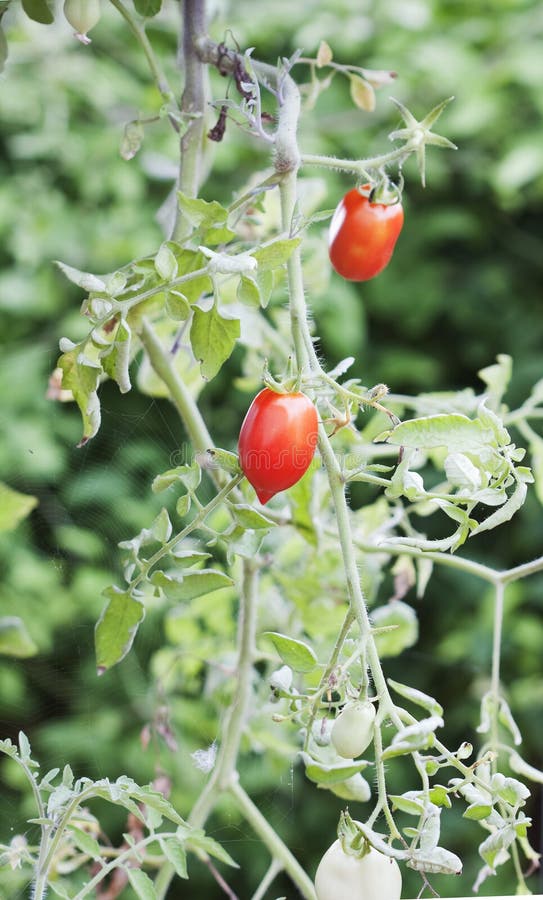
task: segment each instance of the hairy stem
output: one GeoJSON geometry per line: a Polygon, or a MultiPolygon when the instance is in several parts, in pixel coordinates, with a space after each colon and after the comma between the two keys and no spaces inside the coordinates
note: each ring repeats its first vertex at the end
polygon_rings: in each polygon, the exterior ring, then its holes
{"type": "MultiPolygon", "coordinates": [[[[201,178],[204,132],[205,127],[206,81],[205,67],[198,54],[196,47],[198,39],[205,35],[206,27],[205,0],[183,0],[183,30],[182,49],[185,80],[181,103],[181,112],[186,116],[189,123],[181,138],[181,160],[178,183],[179,189],[188,197],[196,197],[201,183],[201,178]]],[[[182,211],[178,205],[173,234],[174,240],[181,241],[191,232],[191,224],[183,216],[182,211]]]]}

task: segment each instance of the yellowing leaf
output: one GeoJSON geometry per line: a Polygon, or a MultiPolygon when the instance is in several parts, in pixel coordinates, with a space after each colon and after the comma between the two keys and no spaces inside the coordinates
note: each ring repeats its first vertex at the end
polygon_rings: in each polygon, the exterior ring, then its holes
{"type": "Polygon", "coordinates": [[[333,54],[332,50],[329,45],[326,41],[322,40],[320,43],[317,54],[316,61],[317,67],[323,67],[327,65],[331,62],[333,58],[333,54]]]}
{"type": "Polygon", "coordinates": [[[351,97],[354,103],[358,108],[371,113],[375,108],[376,102],[374,89],[366,80],[356,75],[350,75],[350,91],[351,97]]]}

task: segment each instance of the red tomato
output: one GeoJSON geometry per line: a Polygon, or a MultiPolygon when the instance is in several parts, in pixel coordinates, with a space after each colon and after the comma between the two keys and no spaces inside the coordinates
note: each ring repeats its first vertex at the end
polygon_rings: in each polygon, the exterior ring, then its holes
{"type": "MultiPolygon", "coordinates": [[[[353,189],[347,193],[338,205],[332,218],[329,234],[329,254],[332,265],[337,272],[347,280],[358,281],[368,280],[379,274],[389,262],[404,221],[403,207],[399,201],[391,204],[373,203],[359,189],[353,189]]],[[[369,190],[369,185],[364,185],[362,190],[369,190]]]]}
{"type": "Polygon", "coordinates": [[[265,387],[254,399],[245,417],[240,431],[239,442],[240,464],[243,472],[255,490],[259,500],[264,504],[277,493],[294,485],[305,473],[313,458],[318,436],[318,422],[316,408],[306,395],[300,392],[281,394],[265,387]]]}

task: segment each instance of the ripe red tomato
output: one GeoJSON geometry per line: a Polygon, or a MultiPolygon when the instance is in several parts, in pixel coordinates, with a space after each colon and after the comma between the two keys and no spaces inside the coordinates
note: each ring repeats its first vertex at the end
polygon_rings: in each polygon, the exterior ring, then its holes
{"type": "Polygon", "coordinates": [[[316,408],[306,395],[300,392],[281,394],[265,387],[254,399],[244,419],[239,435],[239,454],[242,471],[254,488],[260,502],[264,504],[277,493],[294,485],[305,473],[313,458],[318,436],[318,421],[316,408]]]}
{"type": "Polygon", "coordinates": [[[348,192],[338,205],[332,218],[329,234],[329,254],[332,265],[337,272],[347,280],[358,281],[368,280],[379,274],[389,262],[404,221],[403,209],[400,201],[388,204],[370,202],[369,197],[360,191],[369,192],[370,185],[364,185],[361,190],[355,189],[348,192]]]}

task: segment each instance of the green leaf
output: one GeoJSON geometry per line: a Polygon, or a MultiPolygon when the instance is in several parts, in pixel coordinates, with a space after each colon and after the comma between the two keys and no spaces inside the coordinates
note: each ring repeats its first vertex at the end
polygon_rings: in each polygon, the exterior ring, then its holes
{"type": "Polygon", "coordinates": [[[91,858],[97,860],[101,858],[101,852],[100,845],[93,836],[70,823],[68,826],[72,835],[75,844],[81,851],[91,858]]]}
{"type": "Polygon", "coordinates": [[[190,332],[190,339],[194,355],[200,361],[202,377],[207,380],[212,379],[218,372],[225,361],[229,358],[240,335],[240,321],[236,319],[224,318],[219,312],[215,304],[207,312],[195,306],[190,332]]]}
{"type": "Polygon", "coordinates": [[[173,806],[164,795],[149,785],[142,786],[134,785],[130,790],[131,797],[146,806],[159,812],[163,817],[168,819],[179,826],[186,826],[186,822],[177,812],[173,806]]]}
{"type": "Polygon", "coordinates": [[[510,356],[505,354],[500,354],[496,357],[497,363],[479,370],[478,376],[487,386],[492,400],[492,404],[495,408],[501,400],[507,389],[512,376],[512,360],[510,356]]]}
{"type": "Polygon", "coordinates": [[[479,846],[479,854],[492,870],[497,857],[501,850],[505,850],[516,840],[516,834],[514,828],[508,825],[489,835],[479,846]]]}
{"type": "Polygon", "coordinates": [[[429,796],[430,802],[439,807],[451,808],[452,804],[450,798],[447,788],[441,785],[435,785],[430,789],[429,796]]]}
{"type": "Polygon", "coordinates": [[[79,287],[88,292],[97,292],[102,293],[107,292],[107,287],[105,281],[101,278],[91,273],[81,271],[62,262],[57,260],[56,264],[68,279],[79,287]]]}
{"type": "Polygon", "coordinates": [[[189,318],[191,309],[190,304],[185,295],[177,291],[172,290],[167,292],[166,297],[165,309],[170,318],[176,321],[185,321],[189,318]]]}
{"type": "Polygon", "coordinates": [[[190,509],[191,505],[191,495],[187,493],[183,495],[177,500],[176,505],[176,514],[182,518],[186,516],[190,509]]]}
{"type": "Polygon", "coordinates": [[[157,15],[160,11],[162,4],[162,0],[134,0],[134,5],[137,12],[142,16],[148,18],[157,15]]]}
{"type": "Polygon", "coordinates": [[[188,878],[186,854],[183,844],[179,841],[172,838],[160,840],[160,845],[164,854],[172,866],[179,877],[184,879],[188,878]]]}
{"type": "Polygon", "coordinates": [[[177,259],[167,243],[163,243],[159,249],[154,261],[156,271],[160,278],[167,282],[171,281],[176,277],[178,270],[178,266],[177,259]]]}
{"type": "Polygon", "coordinates": [[[199,486],[201,479],[201,467],[195,462],[190,465],[182,465],[169,470],[155,477],[152,486],[153,493],[159,493],[179,482],[191,492],[195,491],[199,486]]]}
{"type": "Polygon", "coordinates": [[[430,748],[434,743],[434,735],[436,728],[444,726],[443,719],[439,716],[431,716],[417,722],[412,725],[399,729],[394,736],[390,745],[385,750],[383,754],[383,759],[387,759],[413,752],[430,748]]]}
{"type": "Polygon", "coordinates": [[[209,202],[199,198],[191,198],[178,191],[177,194],[178,205],[184,216],[191,224],[195,228],[209,228],[213,226],[225,223],[229,212],[216,201],[209,202]]]}
{"type": "Polygon", "coordinates": [[[154,884],[147,874],[140,869],[127,868],[126,870],[129,881],[139,900],[157,900],[157,895],[155,889],[154,884]]]}
{"type": "Polygon", "coordinates": [[[474,803],[469,805],[463,813],[463,817],[469,819],[477,821],[487,818],[491,813],[493,808],[491,804],[479,803],[474,803]]]}
{"type": "Polygon", "coordinates": [[[23,621],[18,617],[13,617],[0,617],[0,654],[11,656],[18,658],[27,658],[34,655],[38,652],[38,648],[29,634],[23,621]]]}
{"type": "Polygon", "coordinates": [[[191,850],[193,848],[202,850],[206,853],[235,868],[240,868],[237,864],[226,850],[218,842],[204,834],[204,832],[192,831],[188,837],[187,844],[191,850]]]}
{"type": "Polygon", "coordinates": [[[432,697],[416,689],[393,680],[389,678],[387,681],[394,691],[404,698],[423,708],[432,715],[441,716],[443,712],[443,707],[432,697]]]}
{"type": "Polygon", "coordinates": [[[328,765],[314,759],[306,753],[302,751],[301,756],[303,760],[305,768],[305,773],[309,780],[320,785],[331,785],[338,784],[342,782],[365,769],[368,764],[366,760],[348,761],[344,761],[328,765]]]}
{"type": "Polygon", "coordinates": [[[523,481],[518,481],[515,490],[503,506],[484,520],[475,528],[471,532],[472,536],[494,528],[510,520],[519,509],[521,508],[525,501],[527,493],[527,484],[523,481]]]}
{"type": "Polygon", "coordinates": [[[484,427],[479,420],[472,420],[461,414],[439,414],[403,421],[392,430],[387,438],[388,443],[416,449],[435,449],[445,446],[451,452],[476,452],[492,442],[493,435],[491,430],[484,427]]]}
{"type": "Polygon", "coordinates": [[[25,761],[29,761],[31,758],[31,748],[30,743],[26,735],[23,731],[19,731],[18,738],[20,757],[25,761]]]}
{"type": "Polygon", "coordinates": [[[237,291],[237,297],[238,301],[246,305],[259,308],[261,300],[260,290],[256,280],[246,275],[242,275],[239,281],[237,291]]]}
{"type": "Polygon", "coordinates": [[[98,432],[101,420],[100,407],[97,391],[100,375],[102,371],[100,366],[85,359],[76,348],[62,355],[57,363],[63,372],[62,387],[67,390],[71,390],[82,415],[83,425],[83,436],[78,446],[82,446],[98,432]]]}
{"type": "Polygon", "coordinates": [[[292,253],[301,242],[301,238],[284,239],[275,241],[267,246],[258,249],[252,254],[258,263],[259,272],[264,272],[279,268],[287,262],[292,253]]]}
{"type": "Polygon", "coordinates": [[[295,671],[305,673],[310,672],[317,666],[317,658],[314,652],[310,646],[303,642],[289,637],[279,633],[267,631],[262,636],[270,638],[283,662],[295,671]]]}
{"type": "Polygon", "coordinates": [[[31,19],[41,24],[50,24],[54,21],[54,17],[46,0],[22,0],[22,6],[27,16],[31,19]]]}
{"type": "Polygon", "coordinates": [[[512,752],[509,758],[509,764],[512,771],[528,779],[538,783],[543,784],[543,771],[534,767],[529,764],[516,752],[512,752]]]}
{"type": "Polygon", "coordinates": [[[104,589],[103,594],[109,601],[98,620],[95,630],[95,644],[98,674],[102,674],[108,669],[122,660],[130,650],[139,626],[145,615],[145,609],[141,601],[132,596],[128,591],[123,591],[115,586],[104,589]]]}
{"type": "Polygon", "coordinates": [[[38,502],[37,498],[31,495],[24,494],[14,490],[2,482],[0,482],[0,532],[14,529],[36,506],[38,502]]]}
{"type": "Polygon", "coordinates": [[[110,346],[100,353],[100,358],[104,371],[117,383],[121,393],[127,393],[131,388],[129,373],[131,341],[131,329],[126,321],[121,320],[117,327],[114,340],[110,346]]]}
{"type": "Polygon", "coordinates": [[[233,514],[236,522],[244,528],[248,529],[259,530],[274,528],[275,523],[264,515],[256,510],[248,504],[233,504],[228,507],[233,514]]]}
{"type": "Polygon", "coordinates": [[[504,698],[500,698],[498,717],[499,722],[508,730],[513,738],[515,745],[518,745],[522,743],[522,736],[518,726],[512,714],[509,706],[507,702],[504,698]]]}
{"type": "Polygon", "coordinates": [[[154,585],[161,588],[169,600],[178,601],[191,600],[223,588],[229,587],[234,583],[232,578],[219,570],[209,569],[204,569],[194,572],[179,573],[175,572],[166,573],[161,571],[154,572],[150,580],[154,585]]]}
{"type": "Polygon", "coordinates": [[[393,809],[397,809],[409,815],[421,816],[424,811],[424,803],[420,796],[419,792],[411,791],[401,795],[390,795],[389,798],[393,805],[393,809]]]}
{"type": "Polygon", "coordinates": [[[152,524],[151,529],[154,538],[158,541],[163,544],[170,538],[172,531],[172,525],[167,511],[164,507],[157,516],[152,524]]]}

